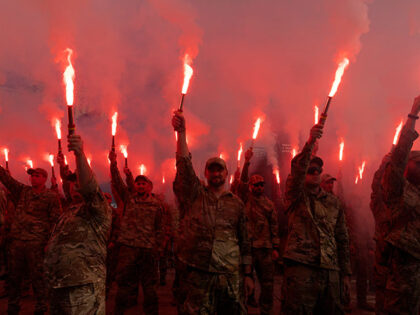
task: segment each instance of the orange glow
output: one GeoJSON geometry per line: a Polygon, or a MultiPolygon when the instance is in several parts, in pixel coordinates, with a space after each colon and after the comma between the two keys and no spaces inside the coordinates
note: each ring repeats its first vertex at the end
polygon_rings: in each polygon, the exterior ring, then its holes
{"type": "Polygon", "coordinates": [[[182,94],[186,94],[187,93],[190,81],[191,78],[193,74],[193,70],[191,66],[192,60],[191,58],[187,53],[184,57],[184,79],[182,89],[182,94]]]}
{"type": "Polygon", "coordinates": [[[61,140],[62,136],[61,135],[61,123],[59,119],[56,119],[55,126],[56,133],[57,137],[57,139],[61,140]]]}
{"type": "Polygon", "coordinates": [[[68,165],[67,159],[65,155],[64,154],[64,159],[65,165],[68,165]]]}
{"type": "Polygon", "coordinates": [[[145,174],[147,170],[144,164],[142,164],[139,166],[140,174],[141,175],[145,175],[145,174]]]}
{"type": "Polygon", "coordinates": [[[71,58],[73,51],[69,48],[68,47],[65,51],[68,53],[67,57],[68,65],[65,70],[63,76],[64,83],[66,87],[66,97],[67,105],[72,106],[74,101],[74,85],[75,71],[73,67],[71,62],[71,58]]]}
{"type": "Polygon", "coordinates": [[[178,134],[175,130],[175,138],[177,142],[178,140],[178,134]]]}
{"type": "Polygon", "coordinates": [[[261,123],[261,118],[258,118],[255,123],[254,128],[254,130],[252,138],[254,141],[257,138],[259,131],[261,123]]]}
{"type": "Polygon", "coordinates": [[[275,169],[274,172],[274,174],[276,177],[277,184],[280,184],[280,174],[278,169],[275,169]]]}
{"type": "Polygon", "coordinates": [[[117,120],[118,114],[116,111],[112,117],[112,136],[115,136],[116,135],[117,125],[117,120]]]}
{"type": "Polygon", "coordinates": [[[293,148],[292,153],[291,151],[292,157],[293,158],[297,155],[297,151],[296,148],[293,148]]]}
{"type": "Polygon", "coordinates": [[[318,124],[319,120],[319,107],[315,105],[314,110],[314,123],[317,124],[318,124]]]}
{"type": "Polygon", "coordinates": [[[396,129],[396,130],[393,141],[393,145],[396,145],[398,141],[399,137],[403,124],[403,120],[401,120],[401,121],[397,128],[396,129]]]}
{"type": "Polygon", "coordinates": [[[126,158],[128,157],[127,146],[125,145],[120,145],[120,150],[124,157],[126,158]]]}
{"type": "Polygon", "coordinates": [[[342,161],[343,159],[344,143],[343,139],[340,144],[339,159],[339,161],[342,161]]]}
{"type": "Polygon", "coordinates": [[[3,152],[4,150],[5,161],[8,162],[9,160],[9,150],[7,148],[4,148],[3,152]]]}
{"type": "Polygon", "coordinates": [[[230,178],[229,183],[232,184],[234,179],[234,176],[232,175],[230,175],[230,178]]]}
{"type": "Polygon", "coordinates": [[[227,156],[223,151],[219,156],[221,159],[225,160],[227,156]]]}
{"type": "Polygon", "coordinates": [[[358,184],[359,178],[359,176],[356,176],[355,183],[356,184],[358,184]]]}
{"type": "Polygon", "coordinates": [[[329,97],[333,97],[336,93],[339,86],[341,82],[342,77],[346,68],[349,64],[349,59],[345,58],[339,64],[335,74],[335,78],[330,92],[329,95],[329,97]]]}
{"type": "Polygon", "coordinates": [[[364,160],[362,164],[359,168],[359,176],[357,176],[361,179],[363,179],[363,174],[365,169],[365,165],[366,163],[364,160]]]}
{"type": "Polygon", "coordinates": [[[87,157],[87,161],[89,165],[90,167],[91,165],[92,159],[89,157],[87,157]]]}
{"type": "Polygon", "coordinates": [[[49,154],[49,161],[51,165],[51,167],[54,167],[54,155],[53,154],[49,154]]]}
{"type": "Polygon", "coordinates": [[[27,160],[27,166],[28,164],[29,168],[33,168],[33,161],[30,159],[27,160]]]}
{"type": "Polygon", "coordinates": [[[165,176],[163,176],[162,179],[162,184],[165,184],[166,180],[165,182],[165,176]]]}
{"type": "Polygon", "coordinates": [[[240,162],[242,153],[243,152],[243,148],[242,143],[240,143],[240,147],[238,151],[238,155],[237,159],[239,163],[240,162]]]}

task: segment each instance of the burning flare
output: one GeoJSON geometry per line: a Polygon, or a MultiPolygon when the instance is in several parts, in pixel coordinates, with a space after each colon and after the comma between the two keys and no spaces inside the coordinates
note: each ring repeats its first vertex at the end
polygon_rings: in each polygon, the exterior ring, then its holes
{"type": "Polygon", "coordinates": [[[61,131],[61,121],[58,119],[56,119],[55,124],[55,129],[58,141],[59,140],[63,139],[62,138],[61,131]]]}
{"type": "Polygon", "coordinates": [[[343,75],[346,68],[349,64],[349,59],[345,58],[340,63],[337,70],[336,69],[335,77],[331,90],[329,94],[329,97],[333,97],[336,94],[338,87],[339,86],[343,75]]]}
{"type": "Polygon", "coordinates": [[[339,161],[342,161],[343,159],[344,143],[343,139],[340,144],[339,159],[339,161]]]}
{"type": "Polygon", "coordinates": [[[398,141],[399,137],[403,124],[403,120],[401,120],[401,121],[397,128],[396,129],[396,130],[393,141],[393,145],[396,145],[398,141]]]}
{"type": "Polygon", "coordinates": [[[225,154],[223,153],[222,152],[219,156],[220,158],[224,160],[225,158],[225,154]]]}
{"type": "Polygon", "coordinates": [[[112,117],[112,136],[115,136],[116,135],[117,125],[117,120],[118,114],[119,113],[115,112],[112,117]]]}
{"type": "Polygon", "coordinates": [[[365,165],[366,163],[364,160],[362,164],[359,168],[359,176],[358,174],[359,179],[363,179],[363,174],[365,169],[365,165]]]}
{"type": "Polygon", "coordinates": [[[356,184],[358,184],[359,178],[359,176],[356,176],[355,183],[356,184]]]}
{"type": "Polygon", "coordinates": [[[234,176],[232,175],[230,175],[230,178],[229,183],[232,184],[234,179],[234,176]]]}
{"type": "Polygon", "coordinates": [[[162,184],[165,184],[166,180],[165,182],[165,176],[163,176],[162,179],[162,184]]]}
{"type": "Polygon", "coordinates": [[[128,157],[127,146],[125,145],[120,145],[120,150],[124,157],[126,158],[128,157]]]}
{"type": "Polygon", "coordinates": [[[241,159],[242,151],[243,153],[243,148],[242,143],[240,143],[240,147],[238,151],[238,159],[237,157],[238,163],[239,163],[241,159]]]}
{"type": "Polygon", "coordinates": [[[64,154],[64,159],[65,165],[68,165],[67,159],[65,155],[64,154]]]}
{"type": "Polygon", "coordinates": [[[252,138],[254,141],[257,138],[259,131],[261,123],[261,118],[258,118],[255,123],[254,126],[254,130],[252,138]]]}
{"type": "Polygon", "coordinates": [[[49,161],[51,165],[51,167],[54,167],[54,155],[53,154],[49,154],[49,161]]]}
{"type": "Polygon", "coordinates": [[[182,94],[187,94],[188,89],[190,81],[191,78],[193,74],[193,70],[191,66],[192,62],[192,60],[188,53],[184,57],[184,79],[182,89],[182,94]]]}
{"type": "Polygon", "coordinates": [[[274,174],[276,178],[277,184],[280,184],[280,174],[278,169],[275,169],[274,172],[274,174]]]}
{"type": "Polygon", "coordinates": [[[297,155],[297,151],[296,148],[293,148],[291,154],[292,154],[292,158],[293,158],[297,155]]]}
{"type": "Polygon", "coordinates": [[[65,70],[63,74],[63,77],[64,83],[66,87],[66,98],[67,104],[68,106],[72,106],[74,101],[74,85],[75,71],[73,67],[71,62],[71,58],[73,51],[69,48],[68,47],[65,51],[68,53],[67,57],[68,65],[65,70]]]}
{"type": "Polygon", "coordinates": [[[30,159],[27,160],[27,166],[28,164],[29,168],[33,168],[33,161],[30,159]]]}
{"type": "Polygon", "coordinates": [[[4,153],[6,163],[7,162],[9,161],[9,150],[6,148],[5,147],[3,151],[4,153]]]}
{"type": "Polygon", "coordinates": [[[142,164],[139,166],[140,174],[141,175],[145,175],[146,171],[146,168],[144,164],[142,164]]]}
{"type": "Polygon", "coordinates": [[[318,124],[319,120],[319,108],[316,104],[315,106],[314,109],[314,123],[317,124],[318,124]]]}
{"type": "Polygon", "coordinates": [[[87,161],[90,167],[91,167],[91,165],[92,159],[89,157],[87,157],[87,161]]]}

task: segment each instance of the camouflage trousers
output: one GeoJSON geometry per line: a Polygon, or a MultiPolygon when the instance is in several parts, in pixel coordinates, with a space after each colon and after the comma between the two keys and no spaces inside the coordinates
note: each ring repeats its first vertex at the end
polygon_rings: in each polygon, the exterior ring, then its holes
{"type": "Polygon", "coordinates": [[[386,283],[385,293],[384,314],[394,314],[405,315],[403,314],[417,315],[420,307],[420,261],[409,254],[397,248],[393,247],[390,256],[390,268],[386,283]]]}
{"type": "Polygon", "coordinates": [[[175,280],[174,278],[172,289],[173,295],[177,303],[177,305],[178,313],[181,314],[186,297],[187,293],[185,291],[186,287],[185,282],[186,277],[188,273],[187,270],[187,265],[179,260],[180,259],[175,258],[175,280]]]}
{"type": "Polygon", "coordinates": [[[28,241],[12,240],[7,249],[8,253],[8,268],[9,272],[8,283],[9,298],[8,303],[8,314],[18,314],[20,310],[20,304],[22,283],[28,269],[34,294],[36,299],[35,314],[43,314],[47,312],[47,300],[46,287],[44,281],[44,262],[43,264],[45,243],[39,242],[28,241]]]}
{"type": "Polygon", "coordinates": [[[107,255],[106,264],[107,268],[106,281],[106,293],[108,297],[108,295],[114,281],[115,281],[117,268],[118,260],[119,249],[119,245],[115,244],[110,244],[107,249],[107,255]]]}
{"type": "Polygon", "coordinates": [[[243,296],[243,277],[240,273],[228,274],[219,274],[202,271],[191,267],[187,267],[184,283],[181,285],[186,287],[183,290],[186,294],[184,303],[179,314],[187,315],[221,315],[225,314],[232,315],[238,315],[247,314],[243,296]]]}
{"type": "Polygon", "coordinates": [[[376,291],[375,294],[375,314],[384,314],[385,292],[387,278],[390,270],[389,265],[389,250],[390,246],[386,244],[386,242],[382,240],[377,240],[376,245],[375,255],[374,278],[376,291]]]}
{"type": "Polygon", "coordinates": [[[102,281],[97,283],[91,283],[82,285],[52,289],[50,295],[50,315],[105,315],[105,283],[102,281]]]}
{"type": "Polygon", "coordinates": [[[158,273],[157,258],[155,252],[151,249],[131,247],[124,245],[120,245],[117,278],[118,290],[117,290],[115,306],[115,314],[123,314],[126,309],[132,305],[133,294],[137,300],[138,285],[140,281],[142,286],[144,295],[143,308],[145,314],[158,314],[158,304],[157,287],[158,273]]]}
{"type": "Polygon", "coordinates": [[[356,288],[357,300],[358,304],[366,303],[367,298],[368,280],[368,267],[367,256],[364,249],[358,248],[355,254],[350,257],[351,260],[352,272],[356,279],[356,288]]]}
{"type": "Polygon", "coordinates": [[[256,272],[257,276],[261,289],[261,293],[259,298],[259,302],[260,310],[261,315],[272,314],[273,308],[273,299],[274,277],[274,262],[272,259],[272,249],[266,248],[253,248],[252,251],[253,262],[253,266],[256,272]]]}
{"type": "Polygon", "coordinates": [[[340,277],[338,271],[323,269],[286,260],[282,290],[282,297],[280,314],[286,315],[335,314],[344,314],[340,301],[340,277]]]}

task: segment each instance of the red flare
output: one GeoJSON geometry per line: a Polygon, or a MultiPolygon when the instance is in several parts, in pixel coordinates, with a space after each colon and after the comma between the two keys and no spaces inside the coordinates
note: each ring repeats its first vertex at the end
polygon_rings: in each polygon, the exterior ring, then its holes
{"type": "Polygon", "coordinates": [[[142,163],[139,167],[140,173],[140,175],[145,175],[145,174],[147,170],[145,165],[143,164],[142,163]]]}
{"type": "Polygon", "coordinates": [[[68,65],[65,70],[63,76],[64,83],[66,87],[66,98],[67,104],[68,106],[72,106],[74,101],[74,85],[75,71],[73,67],[71,62],[71,58],[73,51],[69,48],[68,47],[65,51],[68,53],[67,57],[68,65]]]}
{"type": "Polygon", "coordinates": [[[9,160],[9,150],[7,148],[4,148],[3,152],[4,150],[5,161],[8,162],[9,160]]]}
{"type": "Polygon", "coordinates": [[[229,183],[232,184],[234,179],[234,176],[232,175],[230,175],[230,178],[229,183]]]}
{"type": "Polygon", "coordinates": [[[125,145],[120,145],[120,150],[124,157],[127,158],[128,158],[127,146],[125,145]]]}
{"type": "Polygon", "coordinates": [[[259,131],[261,123],[261,118],[258,118],[255,123],[254,125],[254,129],[252,139],[255,140],[257,138],[259,131]]]}
{"type": "Polygon", "coordinates": [[[346,68],[349,64],[349,59],[345,58],[339,63],[339,64],[335,74],[335,78],[329,94],[329,97],[333,97],[336,93],[339,86],[341,82],[342,77],[346,68]]]}
{"type": "Polygon", "coordinates": [[[182,89],[182,94],[187,94],[188,89],[190,81],[191,78],[193,74],[193,70],[191,66],[192,62],[192,60],[191,58],[187,53],[184,57],[184,79],[182,89]]]}
{"type": "Polygon", "coordinates": [[[343,139],[340,144],[339,159],[339,161],[342,161],[343,159],[344,143],[343,139]]]}
{"type": "Polygon", "coordinates": [[[165,184],[166,180],[165,182],[165,176],[163,176],[162,179],[162,184],[165,184]]]}
{"type": "Polygon", "coordinates": [[[112,136],[115,136],[116,135],[117,125],[117,120],[118,114],[119,113],[115,112],[112,117],[112,136]]]}
{"type": "Polygon", "coordinates": [[[29,168],[33,168],[33,161],[30,159],[28,159],[27,162],[27,166],[29,166],[29,168]]]}
{"type": "Polygon", "coordinates": [[[54,155],[53,154],[49,154],[49,160],[51,167],[54,167],[54,155]]]}
{"type": "Polygon", "coordinates": [[[356,176],[355,183],[356,184],[358,184],[359,178],[359,176],[356,176]]]}
{"type": "Polygon", "coordinates": [[[401,120],[401,121],[397,128],[396,129],[396,130],[393,141],[393,145],[396,145],[398,141],[399,137],[403,124],[403,120],[401,120]]]}
{"type": "Polygon", "coordinates": [[[274,172],[274,174],[276,178],[277,184],[280,184],[280,174],[278,169],[275,169],[274,172]]]}
{"type": "Polygon", "coordinates": [[[65,165],[68,165],[67,159],[65,155],[64,154],[64,159],[65,165]]]}
{"type": "Polygon", "coordinates": [[[314,109],[314,123],[317,124],[318,124],[319,120],[319,108],[316,104],[315,106],[314,109]]]}
{"type": "Polygon", "coordinates": [[[297,154],[297,152],[296,148],[293,148],[291,154],[293,159],[297,154]]]}
{"type": "Polygon", "coordinates": [[[87,161],[89,165],[90,167],[91,165],[92,159],[89,157],[87,157],[87,161]]]}
{"type": "Polygon", "coordinates": [[[367,162],[363,161],[361,166],[359,168],[359,176],[358,174],[359,179],[363,179],[363,174],[365,169],[365,165],[366,163],[367,162]]]}
{"type": "Polygon", "coordinates": [[[241,159],[241,156],[243,151],[243,147],[241,142],[240,145],[240,147],[238,151],[238,158],[237,156],[238,163],[238,165],[241,159]]]}
{"type": "Polygon", "coordinates": [[[55,129],[58,141],[59,140],[63,139],[62,138],[61,133],[61,121],[58,119],[56,119],[55,124],[55,129]]]}

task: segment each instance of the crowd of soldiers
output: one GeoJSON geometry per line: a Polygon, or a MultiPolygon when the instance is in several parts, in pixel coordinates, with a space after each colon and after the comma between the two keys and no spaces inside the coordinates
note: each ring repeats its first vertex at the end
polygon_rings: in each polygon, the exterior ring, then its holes
{"type": "Polygon", "coordinates": [[[341,174],[336,177],[323,173],[324,161],[315,154],[325,126],[322,122],[312,127],[309,137],[300,153],[293,157],[282,203],[272,202],[265,194],[265,178],[258,174],[248,174],[254,150],[246,151],[244,167],[237,171],[229,190],[225,184],[228,173],[225,161],[219,157],[210,158],[205,165],[206,185],[195,173],[186,139],[186,122],[182,112],[175,112],[171,123],[177,133],[176,174],[173,186],[177,206],[169,205],[162,196],[153,193],[153,182],[145,175],[134,177],[128,168],[124,167],[125,180],[121,177],[114,149],[109,152],[112,194],[117,207],[111,206],[112,196],[101,191],[84,153],[82,138],[77,135],[68,135],[68,150],[74,153],[76,164],[74,173],[65,163],[62,151],[57,156],[64,194],[60,194],[55,180],[50,190],[46,188],[47,172],[42,168],[28,169],[31,185],[24,185],[13,178],[8,170],[0,166],[0,180],[4,187],[0,192],[2,257],[7,266],[8,314],[19,314],[23,286],[29,277],[36,301],[34,314],[106,314],[106,298],[114,281],[117,286],[114,308],[107,313],[122,314],[136,304],[140,284],[143,291],[143,310],[145,314],[159,314],[158,283],[165,285],[168,252],[173,252],[176,275],[173,284],[173,296],[179,314],[247,314],[247,305],[258,306],[261,314],[343,314],[350,311],[350,278],[353,273],[357,283],[357,307],[374,311],[366,300],[368,286],[369,262],[374,261],[374,279],[370,282],[376,292],[375,314],[418,314],[420,303],[420,152],[411,150],[418,135],[414,127],[420,111],[420,96],[414,102],[397,144],[384,158],[374,177],[372,185],[371,208],[375,221],[374,239],[376,247],[368,242],[353,210],[360,205],[344,201],[341,174]],[[281,306],[279,312],[273,309],[275,271],[282,273],[281,306]],[[259,300],[256,302],[255,285],[257,280],[260,287],[259,300]]]}

